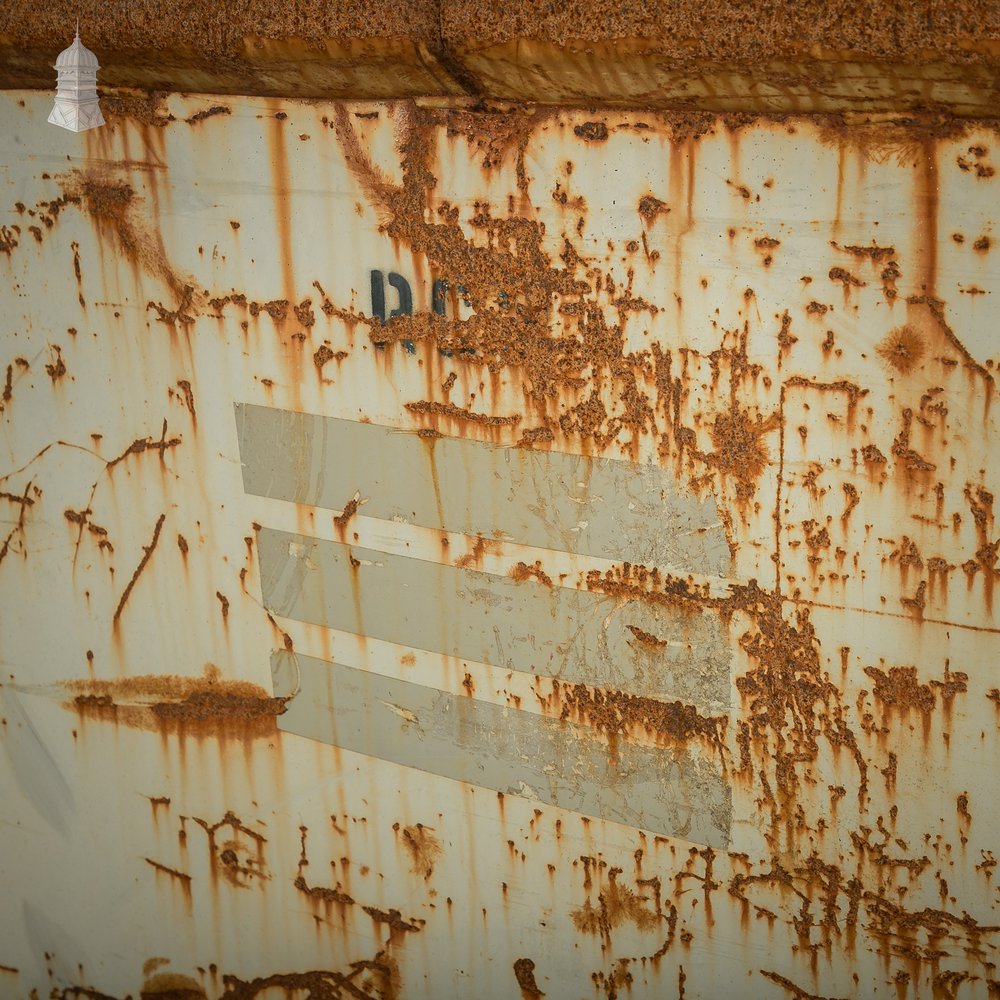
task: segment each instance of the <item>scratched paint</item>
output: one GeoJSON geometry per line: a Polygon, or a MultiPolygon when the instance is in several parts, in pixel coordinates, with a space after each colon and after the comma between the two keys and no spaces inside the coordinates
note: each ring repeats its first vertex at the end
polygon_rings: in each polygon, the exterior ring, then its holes
{"type": "Polygon", "coordinates": [[[0,909],[0,996],[269,996],[588,996],[974,998],[997,992],[996,798],[989,780],[998,749],[995,476],[997,133],[988,121],[699,116],[516,106],[502,113],[439,102],[353,103],[226,97],[122,95],[109,102],[109,128],[75,137],[45,128],[48,94],[4,92],[0,116],[15,155],[1,157],[0,502],[0,871],[10,904],[0,909]]]}

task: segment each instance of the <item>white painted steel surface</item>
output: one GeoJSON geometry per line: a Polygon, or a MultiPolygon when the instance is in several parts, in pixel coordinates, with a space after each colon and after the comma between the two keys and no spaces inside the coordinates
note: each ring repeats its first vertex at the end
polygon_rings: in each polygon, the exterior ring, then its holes
{"type": "Polygon", "coordinates": [[[994,608],[996,471],[997,133],[984,125],[748,118],[516,108],[503,112],[192,96],[122,101],[107,128],[80,137],[45,127],[48,94],[0,94],[6,150],[0,157],[0,748],[0,996],[368,997],[986,997],[997,990],[998,624],[994,608]],[[491,613],[508,645],[465,660],[491,613]],[[403,589],[456,587],[413,616],[403,589]],[[368,443],[397,431],[405,475],[368,443]],[[584,641],[570,664],[563,634],[577,616],[584,641]],[[645,828],[612,821],[621,794],[645,828]]]}

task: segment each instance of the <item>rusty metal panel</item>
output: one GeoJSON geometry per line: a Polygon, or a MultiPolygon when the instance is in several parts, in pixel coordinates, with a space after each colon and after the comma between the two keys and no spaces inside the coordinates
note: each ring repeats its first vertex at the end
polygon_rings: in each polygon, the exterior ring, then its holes
{"type": "Polygon", "coordinates": [[[707,6],[702,0],[653,0],[610,8],[589,0],[533,6],[528,10],[520,0],[413,0],[405,5],[369,0],[287,5],[263,1],[223,6],[175,1],[134,0],[126,7],[51,0],[42,8],[30,0],[9,0],[0,11],[0,88],[49,87],[53,58],[72,35],[74,19],[79,18],[89,44],[101,54],[103,81],[110,86],[156,90],[310,98],[439,98],[481,108],[483,100],[674,109],[686,112],[749,113],[947,114],[968,117],[994,117],[1000,95],[1000,12],[992,0],[935,0],[884,7],[838,0],[802,3],[747,0],[707,6]]]}
{"type": "Polygon", "coordinates": [[[975,998],[999,991],[994,781],[998,747],[996,470],[997,131],[991,122],[699,116],[514,106],[501,113],[422,102],[337,102],[187,95],[110,102],[108,128],[77,136],[44,127],[50,96],[24,90],[0,95],[7,150],[0,158],[0,879],[0,997],[106,997],[537,997],[975,998]]]}

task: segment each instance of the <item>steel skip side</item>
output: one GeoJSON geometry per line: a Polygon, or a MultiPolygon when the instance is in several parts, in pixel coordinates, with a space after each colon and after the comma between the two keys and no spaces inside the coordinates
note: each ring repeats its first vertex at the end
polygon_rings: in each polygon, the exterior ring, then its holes
{"type": "Polygon", "coordinates": [[[996,452],[997,132],[988,122],[881,121],[512,107],[478,111],[423,102],[334,102],[186,95],[112,102],[106,128],[78,136],[45,127],[48,94],[0,93],[7,147],[0,167],[0,879],[0,997],[396,997],[973,998],[999,993],[994,768],[998,748],[996,452]]]}

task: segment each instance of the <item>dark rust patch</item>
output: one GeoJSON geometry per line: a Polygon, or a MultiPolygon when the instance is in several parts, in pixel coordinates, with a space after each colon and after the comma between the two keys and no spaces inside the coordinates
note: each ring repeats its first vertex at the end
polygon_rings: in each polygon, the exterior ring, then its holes
{"type": "Polygon", "coordinates": [[[829,996],[822,996],[811,992],[797,985],[786,977],[778,973],[761,969],[760,974],[780,986],[794,997],[794,1000],[846,1000],[846,998],[837,998],[829,996]]]}
{"type": "Polygon", "coordinates": [[[205,832],[208,839],[209,853],[213,874],[221,874],[224,879],[236,888],[247,888],[256,880],[269,878],[264,857],[264,847],[267,841],[263,835],[247,826],[230,810],[218,821],[212,824],[199,817],[191,817],[205,832]]]}
{"type": "Polygon", "coordinates": [[[852,512],[860,501],[860,494],[857,488],[852,484],[843,482],[842,487],[846,500],[846,505],[843,513],[841,516],[841,520],[846,522],[852,512]]]}
{"type": "Polygon", "coordinates": [[[830,268],[829,275],[830,280],[840,282],[845,288],[854,287],[865,287],[866,283],[849,272],[845,269],[838,266],[830,268]]]}
{"type": "Polygon", "coordinates": [[[19,245],[19,239],[21,232],[21,227],[15,224],[12,228],[5,225],[0,226],[0,253],[4,253],[9,256],[19,245]]]}
{"type": "Polygon", "coordinates": [[[668,213],[670,210],[666,203],[652,194],[647,194],[642,197],[638,204],[638,213],[643,219],[647,226],[653,224],[659,215],[668,213]]]}
{"type": "Polygon", "coordinates": [[[147,857],[145,860],[154,870],[161,872],[184,883],[186,887],[189,887],[192,879],[190,875],[179,871],[147,857]]]}
{"type": "Polygon", "coordinates": [[[518,443],[522,447],[530,447],[539,442],[549,442],[554,440],[554,435],[551,429],[547,427],[535,427],[524,430],[518,443]]]}
{"type": "Polygon", "coordinates": [[[320,900],[326,903],[334,903],[342,906],[355,905],[355,900],[338,886],[332,887],[309,886],[304,876],[298,875],[294,881],[294,887],[304,894],[314,899],[320,900]]]}
{"type": "Polygon", "coordinates": [[[872,666],[865,666],[865,672],[874,682],[873,696],[887,711],[905,713],[914,709],[927,715],[936,707],[938,694],[945,703],[950,703],[956,694],[967,692],[968,675],[962,672],[951,672],[947,667],[943,679],[920,683],[917,679],[917,669],[912,666],[895,666],[885,670],[872,666]]]}
{"type": "Polygon", "coordinates": [[[179,304],[174,311],[185,314],[192,305],[192,282],[184,280],[175,272],[167,257],[161,234],[140,214],[141,201],[124,172],[110,167],[96,167],[86,171],[73,171],[60,178],[66,201],[81,204],[91,220],[100,239],[111,247],[113,252],[153,277],[163,281],[175,296],[179,304]]]}
{"type": "Polygon", "coordinates": [[[580,125],[574,126],[573,132],[576,136],[588,142],[603,142],[607,140],[609,135],[607,125],[603,122],[588,121],[580,125]]]}
{"type": "Polygon", "coordinates": [[[187,124],[196,124],[214,116],[221,115],[231,115],[231,110],[228,106],[220,105],[214,105],[209,108],[197,112],[186,119],[185,120],[187,124]]]}
{"type": "Polygon", "coordinates": [[[343,533],[346,529],[346,526],[356,513],[361,503],[360,497],[356,496],[350,499],[345,505],[341,513],[333,518],[334,523],[339,532],[343,533]]]}
{"type": "Polygon", "coordinates": [[[906,469],[915,472],[929,472],[936,470],[936,465],[926,459],[910,447],[910,439],[912,427],[913,414],[911,409],[905,408],[901,415],[901,428],[892,446],[892,453],[906,469]]]}
{"type": "Polygon", "coordinates": [[[694,706],[678,701],[666,702],[613,690],[591,688],[583,684],[567,685],[554,681],[553,686],[562,705],[561,719],[575,718],[612,739],[637,732],[642,733],[658,741],[681,743],[700,738],[721,748],[728,720],[727,716],[703,717],[694,706]]]}
{"type": "Polygon", "coordinates": [[[664,649],[668,644],[668,642],[634,625],[630,625],[626,627],[633,635],[638,642],[647,647],[655,649],[664,649]]]}
{"type": "Polygon", "coordinates": [[[176,384],[181,393],[185,405],[191,415],[193,424],[197,426],[197,416],[193,391],[190,381],[185,379],[178,379],[176,384]]]}
{"type": "Polygon", "coordinates": [[[391,930],[399,932],[419,932],[424,922],[417,919],[410,921],[403,919],[399,910],[392,908],[387,911],[374,906],[362,906],[363,911],[375,922],[388,925],[391,930]]]}
{"type": "Polygon", "coordinates": [[[716,416],[710,430],[714,450],[706,453],[696,452],[697,457],[724,475],[733,477],[738,483],[738,496],[747,500],[755,493],[757,481],[768,465],[770,455],[761,438],[779,425],[778,417],[774,415],[765,418],[758,414],[752,415],[733,401],[728,410],[716,416]]]}
{"type": "Polygon", "coordinates": [[[45,369],[54,384],[66,375],[67,369],[59,345],[52,345],[52,350],[54,354],[52,362],[45,365],[45,369]]]}
{"type": "Polygon", "coordinates": [[[513,964],[514,974],[522,995],[522,1000],[539,1000],[546,995],[538,988],[534,974],[535,964],[532,960],[525,958],[518,958],[513,964]]]}
{"type": "Polygon", "coordinates": [[[442,416],[456,420],[494,427],[515,425],[521,421],[521,415],[501,416],[474,412],[457,406],[453,404],[422,400],[405,404],[405,408],[415,413],[442,416]]]}
{"type": "Polygon", "coordinates": [[[348,351],[340,350],[334,352],[327,344],[323,344],[314,352],[313,361],[318,370],[322,372],[323,367],[331,360],[341,361],[348,356],[348,351]]]}

